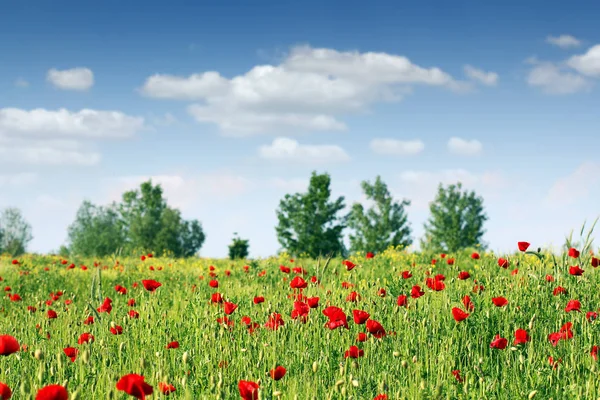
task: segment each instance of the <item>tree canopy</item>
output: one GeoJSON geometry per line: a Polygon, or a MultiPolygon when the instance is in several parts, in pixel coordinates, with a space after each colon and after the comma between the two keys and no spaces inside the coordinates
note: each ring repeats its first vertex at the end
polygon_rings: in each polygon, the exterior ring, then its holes
{"type": "Polygon", "coordinates": [[[13,207],[9,207],[4,210],[0,216],[0,253],[7,253],[13,256],[18,256],[25,253],[28,244],[33,239],[31,225],[27,222],[19,209],[13,207]]]}
{"type": "Polygon", "coordinates": [[[349,236],[352,251],[370,252],[379,253],[391,246],[408,246],[412,244],[411,231],[404,208],[410,205],[410,201],[406,200],[400,202],[394,201],[386,185],[378,175],[373,185],[367,181],[363,181],[361,186],[367,199],[375,204],[366,211],[361,203],[354,203],[348,217],[348,226],[353,232],[349,236]]]}
{"type": "Polygon", "coordinates": [[[345,249],[342,234],[345,227],[345,217],[337,214],[345,208],[343,196],[330,202],[331,192],[330,186],[331,180],[329,174],[318,174],[314,171],[311,176],[307,193],[288,194],[281,200],[276,213],[279,221],[276,230],[278,241],[285,250],[294,255],[306,254],[314,258],[329,254],[340,255],[345,253],[345,249]]]}
{"type": "Polygon", "coordinates": [[[423,249],[440,250],[451,252],[470,247],[476,247],[485,248],[482,238],[485,232],[483,228],[484,223],[488,218],[484,211],[483,198],[476,195],[475,191],[462,191],[462,183],[447,186],[439,185],[435,200],[430,205],[430,217],[425,226],[425,236],[421,243],[423,249]]]}

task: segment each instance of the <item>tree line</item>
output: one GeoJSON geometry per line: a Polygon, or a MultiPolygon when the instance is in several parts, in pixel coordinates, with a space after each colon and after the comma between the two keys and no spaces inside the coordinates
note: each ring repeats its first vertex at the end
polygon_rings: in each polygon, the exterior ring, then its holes
{"type": "MultiPolygon", "coordinates": [[[[363,181],[360,186],[370,206],[366,208],[359,202],[352,204],[348,213],[342,213],[346,206],[344,196],[332,199],[330,174],[313,172],[306,192],[284,195],[276,211],[278,223],[275,229],[280,248],[295,256],[304,255],[315,258],[321,256],[346,256],[349,252],[380,253],[390,247],[406,247],[413,244],[412,230],[407,217],[407,208],[412,204],[408,199],[395,200],[379,175],[373,182],[363,181]],[[344,235],[348,230],[349,248],[344,244],[344,235]]],[[[120,201],[102,207],[85,200],[78,209],[73,223],[68,227],[67,242],[58,252],[65,257],[70,255],[102,257],[120,253],[127,254],[152,252],[159,255],[166,254],[176,257],[188,257],[197,255],[206,238],[201,223],[197,220],[185,220],[180,211],[168,205],[161,187],[150,180],[142,183],[138,189],[125,192],[120,201]]],[[[445,186],[440,184],[436,196],[430,204],[430,216],[425,225],[425,234],[420,243],[422,249],[451,252],[470,247],[486,248],[482,239],[484,232],[483,225],[487,219],[483,205],[483,199],[474,192],[463,190],[461,183],[445,186]]],[[[31,228],[17,208],[7,208],[0,216],[0,253],[19,255],[25,252],[28,244],[32,239],[31,228]]],[[[230,259],[247,258],[249,254],[249,240],[240,238],[236,232],[228,251],[230,259]]]]}

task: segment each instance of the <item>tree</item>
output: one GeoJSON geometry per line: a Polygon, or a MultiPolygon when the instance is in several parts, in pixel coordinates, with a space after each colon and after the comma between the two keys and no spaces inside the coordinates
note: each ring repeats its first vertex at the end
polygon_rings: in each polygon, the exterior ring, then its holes
{"type": "Polygon", "coordinates": [[[163,196],[162,188],[148,181],[141,184],[139,189],[128,191],[123,194],[121,203],[115,203],[106,207],[98,207],[87,201],[83,203],[78,212],[75,221],[69,228],[69,249],[73,254],[103,256],[112,254],[120,249],[130,252],[137,251],[148,252],[152,251],[158,254],[169,253],[176,257],[190,257],[197,253],[206,239],[200,223],[196,220],[184,220],[179,210],[169,207],[163,196]]]}
{"type": "Polygon", "coordinates": [[[287,194],[280,202],[279,207],[276,212],[279,221],[276,230],[278,241],[285,250],[294,255],[305,253],[314,258],[326,254],[340,255],[345,253],[342,237],[342,233],[345,226],[345,217],[339,217],[338,213],[344,208],[344,197],[340,197],[333,202],[329,201],[331,194],[330,186],[331,180],[329,174],[319,174],[313,171],[307,193],[287,194]]]}
{"type": "Polygon", "coordinates": [[[31,225],[27,222],[18,208],[11,207],[5,209],[0,216],[0,253],[7,253],[14,257],[25,253],[29,242],[33,239],[31,231],[31,225]]]}
{"type": "Polygon", "coordinates": [[[240,238],[237,233],[234,233],[234,237],[231,245],[228,246],[229,250],[229,257],[231,260],[240,259],[244,259],[248,257],[249,253],[249,240],[245,240],[240,238]]]}
{"type": "Polygon", "coordinates": [[[72,254],[83,256],[95,256],[102,257],[114,254],[119,249],[123,247],[125,243],[125,233],[116,203],[106,207],[96,206],[89,201],[84,201],[76,213],[75,221],[68,227],[68,252],[72,254]]]}
{"type": "Polygon", "coordinates": [[[386,184],[377,176],[373,184],[367,181],[362,182],[361,187],[368,200],[373,201],[374,205],[365,212],[363,205],[359,203],[354,203],[348,217],[348,227],[355,232],[349,236],[352,251],[371,252],[379,253],[391,246],[408,246],[413,243],[410,237],[411,231],[404,208],[410,205],[410,201],[394,202],[386,184]]]}
{"type": "Polygon", "coordinates": [[[484,211],[483,198],[477,196],[475,192],[462,191],[462,183],[449,185],[446,189],[440,183],[436,198],[430,205],[431,216],[425,226],[425,236],[420,245],[425,249],[453,252],[465,248],[477,246],[485,248],[482,238],[484,233],[483,224],[488,218],[484,211]]]}

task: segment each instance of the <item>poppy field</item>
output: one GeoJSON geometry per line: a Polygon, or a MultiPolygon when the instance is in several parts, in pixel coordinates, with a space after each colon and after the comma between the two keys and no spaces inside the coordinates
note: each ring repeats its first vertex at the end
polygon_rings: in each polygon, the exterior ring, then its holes
{"type": "Polygon", "coordinates": [[[156,398],[197,399],[590,399],[600,397],[600,382],[597,363],[600,340],[597,317],[600,306],[598,260],[589,249],[572,248],[560,255],[529,250],[529,243],[517,242],[514,253],[501,256],[492,253],[424,254],[391,249],[379,254],[355,254],[346,259],[292,259],[286,255],[252,262],[197,259],[178,260],[147,255],[114,259],[62,259],[57,256],[29,256],[0,259],[0,279],[4,294],[0,306],[0,399],[152,399],[156,398]]]}

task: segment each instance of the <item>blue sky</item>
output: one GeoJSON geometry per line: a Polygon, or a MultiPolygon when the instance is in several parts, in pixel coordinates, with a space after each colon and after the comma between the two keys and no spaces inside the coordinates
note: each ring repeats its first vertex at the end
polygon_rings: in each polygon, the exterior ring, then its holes
{"type": "Polygon", "coordinates": [[[459,182],[483,195],[489,217],[485,239],[493,250],[511,251],[519,239],[539,245],[561,244],[566,233],[600,214],[597,199],[600,194],[600,112],[600,36],[594,19],[600,12],[597,2],[431,2],[405,3],[386,1],[358,2],[181,2],[122,2],[28,1],[2,4],[0,13],[0,207],[19,206],[33,226],[31,250],[43,252],[58,248],[66,240],[66,231],[83,199],[106,204],[149,177],[162,184],[169,202],[181,208],[186,217],[200,219],[208,236],[201,255],[224,256],[234,231],[250,239],[252,256],[266,256],[277,251],[275,207],[285,193],[305,190],[311,170],[331,173],[334,195],[345,195],[348,204],[363,200],[358,183],[381,175],[395,197],[413,201],[407,212],[417,239],[438,183],[459,182]]]}

